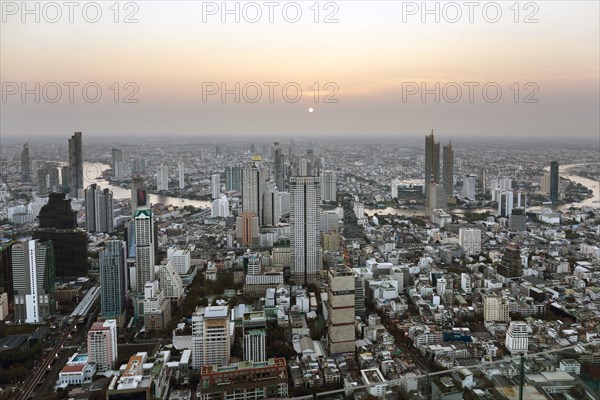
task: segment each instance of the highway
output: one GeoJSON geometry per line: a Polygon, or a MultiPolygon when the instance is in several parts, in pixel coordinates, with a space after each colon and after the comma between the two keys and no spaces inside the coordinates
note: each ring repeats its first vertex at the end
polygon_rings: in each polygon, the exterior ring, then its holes
{"type": "Polygon", "coordinates": [[[51,352],[49,352],[38,367],[24,384],[16,396],[16,400],[26,400],[31,397],[40,381],[44,376],[52,362],[54,361],[55,355],[59,353],[68,337],[75,328],[78,322],[78,318],[74,318],[73,321],[64,332],[53,348],[51,352]]]}

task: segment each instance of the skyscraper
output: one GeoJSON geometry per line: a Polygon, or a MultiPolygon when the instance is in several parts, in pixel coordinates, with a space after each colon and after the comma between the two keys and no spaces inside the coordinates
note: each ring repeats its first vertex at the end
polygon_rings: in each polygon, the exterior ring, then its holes
{"type": "Polygon", "coordinates": [[[213,200],[220,198],[220,191],[221,187],[220,180],[220,174],[213,174],[211,177],[211,182],[212,196],[213,200]]]}
{"type": "Polygon", "coordinates": [[[39,228],[33,231],[33,239],[39,239],[41,243],[50,240],[53,245],[56,262],[56,276],[67,277],[83,277],[87,276],[88,269],[87,252],[87,235],[85,231],[77,228],[77,214],[70,206],[71,200],[66,198],[65,193],[51,193],[47,204],[43,206],[39,214],[39,228]]]}
{"type": "Polygon", "coordinates": [[[157,188],[158,191],[168,191],[169,189],[169,177],[168,166],[166,165],[161,164],[158,169],[157,172],[156,176],[157,188]]]}
{"type": "Polygon", "coordinates": [[[284,179],[285,175],[284,170],[284,157],[281,151],[281,148],[279,142],[274,142],[274,149],[273,153],[275,168],[275,183],[279,191],[285,191],[284,183],[284,179]]]}
{"type": "Polygon", "coordinates": [[[240,165],[230,166],[226,167],[225,173],[226,181],[226,191],[235,191],[241,194],[242,190],[242,169],[240,165]]]}
{"type": "Polygon", "coordinates": [[[69,185],[72,196],[76,197],[80,197],[79,191],[84,189],[83,168],[82,143],[82,132],[75,132],[73,136],[69,140],[69,185]]]}
{"type": "Polygon", "coordinates": [[[117,335],[117,320],[110,319],[103,322],[97,322],[93,323],[88,333],[87,340],[87,344],[88,358],[89,362],[96,362],[96,367],[98,372],[105,372],[113,369],[118,356],[117,335]]]}
{"type": "Polygon", "coordinates": [[[107,240],[105,249],[100,253],[99,258],[101,298],[101,314],[103,318],[111,318],[118,319],[122,316],[127,288],[126,275],[127,277],[125,257],[126,246],[124,241],[118,240],[107,240]]]}
{"type": "Polygon", "coordinates": [[[497,212],[499,216],[507,218],[511,215],[514,207],[514,193],[511,191],[502,192],[498,198],[498,208],[497,212]]]}
{"type": "Polygon", "coordinates": [[[257,312],[245,313],[243,316],[243,355],[244,361],[264,362],[266,359],[266,317],[264,311],[259,311],[257,312]]]}
{"type": "Polygon", "coordinates": [[[276,186],[271,182],[268,183],[268,188],[265,192],[263,199],[264,200],[263,205],[264,208],[262,225],[272,226],[279,224],[280,219],[281,215],[281,206],[279,198],[279,192],[276,186]]]}
{"type": "Polygon", "coordinates": [[[135,255],[136,259],[135,263],[136,267],[136,286],[140,292],[145,286],[146,282],[154,280],[155,253],[154,244],[154,226],[152,210],[147,207],[137,209],[134,220],[135,232],[136,253],[135,255]]]}
{"type": "Polygon", "coordinates": [[[311,176],[292,176],[290,180],[290,240],[291,254],[290,265],[296,284],[312,283],[320,276],[321,266],[321,251],[319,231],[320,225],[320,211],[319,207],[320,197],[319,178],[311,176]]]}
{"type": "Polygon", "coordinates": [[[180,189],[184,189],[185,187],[185,163],[182,161],[181,160],[178,164],[178,169],[179,187],[180,189]]]}
{"type": "Polygon", "coordinates": [[[473,174],[467,174],[463,176],[463,185],[462,196],[467,199],[470,200],[475,200],[476,184],[476,180],[477,176],[473,174]]]}
{"type": "Polygon", "coordinates": [[[107,189],[102,190],[95,184],[91,184],[85,191],[86,228],[88,232],[93,233],[93,232],[114,233],[113,205],[113,194],[111,190],[107,189]]]}
{"type": "Polygon", "coordinates": [[[47,166],[40,168],[37,172],[37,195],[45,195],[50,192],[60,190],[58,187],[59,183],[59,173],[57,168],[52,166],[47,166]]]}
{"type": "Polygon", "coordinates": [[[261,224],[263,220],[263,196],[267,188],[267,183],[269,179],[269,169],[264,165],[260,156],[254,156],[250,162],[243,168],[242,195],[242,206],[244,212],[254,212],[258,218],[261,224]]]}
{"type": "Polygon", "coordinates": [[[355,348],[355,276],[351,269],[342,266],[333,268],[328,271],[328,301],[327,305],[328,311],[327,329],[328,345],[328,353],[332,354],[353,352],[355,348]]]}
{"type": "Polygon", "coordinates": [[[147,194],[145,184],[143,178],[139,175],[135,175],[132,177],[131,196],[131,200],[132,216],[135,216],[138,207],[145,206],[147,205],[147,194]]]}
{"type": "Polygon", "coordinates": [[[321,201],[326,202],[336,202],[337,181],[337,177],[335,172],[330,170],[323,170],[320,177],[321,179],[320,186],[321,184],[321,201]]]}
{"type": "Polygon", "coordinates": [[[22,182],[29,182],[31,179],[30,169],[30,165],[29,150],[28,143],[23,144],[23,149],[21,155],[21,178],[22,182]]]}
{"type": "Polygon", "coordinates": [[[522,354],[527,354],[528,350],[528,326],[526,322],[522,321],[511,321],[507,330],[505,341],[506,350],[507,349],[511,355],[522,354]]]}
{"type": "Polygon", "coordinates": [[[454,180],[454,155],[451,141],[447,145],[443,146],[443,161],[442,165],[443,173],[443,187],[445,191],[448,196],[453,196],[454,180]]]}
{"type": "Polygon", "coordinates": [[[27,323],[41,323],[50,316],[54,309],[55,260],[52,242],[41,243],[37,240],[28,240],[16,243],[12,247],[12,263],[15,315],[15,320],[27,323]]]}
{"type": "Polygon", "coordinates": [[[439,157],[440,150],[439,143],[436,144],[432,129],[431,134],[425,137],[425,162],[424,181],[424,185],[425,193],[427,193],[428,188],[431,183],[439,183],[440,168],[439,157]]]}
{"type": "Polygon", "coordinates": [[[500,263],[497,268],[498,274],[506,278],[512,278],[521,277],[523,274],[523,269],[520,252],[520,248],[518,244],[514,243],[510,243],[505,249],[500,263]]]}
{"type": "Polygon", "coordinates": [[[124,174],[119,170],[122,169],[123,163],[123,151],[117,148],[112,148],[111,153],[112,158],[111,160],[111,164],[113,175],[113,177],[120,177],[124,174]]]}
{"type": "Polygon", "coordinates": [[[550,166],[550,200],[553,202],[557,202],[559,198],[558,196],[559,194],[559,165],[557,161],[551,161],[550,166]]]}
{"type": "Polygon", "coordinates": [[[229,311],[228,306],[210,306],[205,308],[198,307],[192,316],[192,366],[195,370],[206,365],[228,365],[230,354],[230,346],[229,311]]]}

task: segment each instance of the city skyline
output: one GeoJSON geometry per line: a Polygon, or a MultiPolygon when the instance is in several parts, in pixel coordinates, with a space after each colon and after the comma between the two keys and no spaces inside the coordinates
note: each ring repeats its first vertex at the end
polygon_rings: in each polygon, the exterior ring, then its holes
{"type": "MultiPolygon", "coordinates": [[[[336,10],[320,8],[319,23],[313,23],[313,13],[304,2],[301,20],[293,24],[275,16],[275,22],[248,23],[243,14],[238,24],[230,17],[222,24],[219,14],[203,15],[202,2],[139,2],[135,24],[115,23],[107,4],[97,25],[76,17],[73,25],[63,20],[53,24],[42,17],[40,23],[5,14],[2,39],[3,118],[0,129],[3,136],[28,135],[52,136],[81,129],[91,138],[107,135],[156,136],[176,134],[183,136],[241,136],[268,135],[281,137],[326,135],[332,137],[370,135],[403,137],[442,127],[449,135],[518,137],[529,136],[596,138],[598,131],[598,47],[598,4],[593,2],[539,2],[537,10],[521,9],[518,16],[502,2],[502,17],[496,24],[477,11],[469,24],[466,14],[456,23],[449,22],[449,10],[435,23],[435,15],[407,14],[405,2],[339,2],[336,10]],[[256,81],[262,88],[261,100],[252,104],[242,92],[238,104],[230,94],[223,103],[218,92],[203,99],[202,86],[225,83],[229,90],[238,82],[242,86],[256,81]],[[40,91],[41,101],[35,104],[34,95],[11,94],[11,82],[32,89],[36,83],[61,82],[64,98],[54,104],[44,100],[53,95],[40,91]],[[271,104],[264,82],[297,84],[303,95],[297,103],[288,102],[279,93],[271,104]],[[96,103],[84,101],[79,88],[93,81],[102,89],[102,99],[96,103]],[[479,89],[494,82],[503,90],[499,102],[487,102],[479,89]],[[64,82],[80,82],[74,101],[69,103],[64,82]],[[423,104],[419,84],[430,90],[438,83],[439,104],[431,93],[423,104]],[[473,103],[468,101],[466,81],[479,83],[473,103]],[[136,103],[124,103],[124,97],[136,90],[124,86],[128,81],[137,85],[136,103]],[[462,90],[462,99],[455,103],[450,102],[457,84],[462,90]],[[119,102],[113,102],[114,82],[120,83],[119,102]],[[324,97],[334,92],[338,103],[323,103],[324,97]],[[333,13],[337,23],[322,23],[325,17],[333,13]],[[319,103],[314,102],[314,82],[319,88],[319,103]],[[532,14],[537,23],[523,23],[532,14]],[[524,103],[527,96],[539,103],[524,103]],[[35,66],[46,65],[43,73],[35,66]],[[331,81],[336,87],[324,87],[331,81]]],[[[129,13],[121,9],[121,20],[129,13]]]]}

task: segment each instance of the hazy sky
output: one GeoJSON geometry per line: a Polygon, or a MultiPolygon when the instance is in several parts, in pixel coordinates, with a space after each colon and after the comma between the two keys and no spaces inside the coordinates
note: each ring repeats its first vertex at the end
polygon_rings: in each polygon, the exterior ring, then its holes
{"type": "Polygon", "coordinates": [[[431,10],[438,4],[439,23],[434,13],[424,15],[422,2],[380,1],[319,2],[315,8],[313,1],[281,2],[273,8],[273,22],[269,23],[269,7],[263,2],[227,2],[229,10],[238,7],[239,23],[235,14],[224,15],[222,2],[178,1],[144,1],[120,3],[118,17],[110,1],[97,3],[102,14],[96,23],[87,22],[96,18],[96,6],[82,3],[72,11],[74,22],[69,22],[69,9],[59,2],[61,18],[55,8],[40,6],[38,23],[34,14],[24,14],[21,2],[2,2],[1,59],[2,100],[1,135],[67,135],[80,130],[86,135],[253,135],[352,136],[425,134],[432,128],[446,136],[559,136],[598,138],[599,132],[599,6],[597,1],[568,1],[509,2],[481,2],[472,10],[466,2],[427,2],[431,10]],[[81,88],[88,83],[88,97],[93,100],[98,86],[103,94],[97,103],[86,101],[81,88]],[[233,93],[221,100],[221,83],[234,92],[239,81],[238,104],[233,93]],[[322,103],[325,96],[336,90],[337,103],[322,103]],[[69,87],[63,82],[75,82],[72,103],[69,99],[69,87]],[[33,93],[21,97],[24,87],[40,95],[38,104],[33,93]],[[115,82],[119,83],[118,103],[114,103],[115,82]],[[319,85],[319,102],[314,101],[315,82],[319,85]],[[301,90],[302,98],[293,104],[296,88],[301,90]],[[131,13],[138,23],[122,22],[131,13]],[[258,23],[250,23],[260,9],[262,15],[258,23]],[[124,103],[127,93],[138,103],[124,103]],[[281,90],[288,83],[288,102],[281,90]],[[329,14],[339,22],[324,23],[329,14]],[[298,21],[293,24],[297,9],[302,10],[298,21]],[[56,85],[62,89],[62,96],[57,100],[56,85]],[[269,84],[273,89],[273,102],[269,101],[269,84]],[[263,91],[256,103],[256,86],[263,91]],[[430,90],[423,100],[422,89],[430,90]],[[463,96],[457,100],[458,88],[463,96]]]}

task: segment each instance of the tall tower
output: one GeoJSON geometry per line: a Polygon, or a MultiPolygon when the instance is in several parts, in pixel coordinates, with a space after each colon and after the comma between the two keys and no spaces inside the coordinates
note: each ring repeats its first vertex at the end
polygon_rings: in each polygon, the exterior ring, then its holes
{"type": "Polygon", "coordinates": [[[111,163],[111,165],[113,173],[113,177],[117,177],[118,178],[122,177],[122,171],[120,171],[123,165],[123,151],[117,148],[112,148],[111,153],[112,158],[111,163]]]}
{"type": "Polygon", "coordinates": [[[160,191],[168,191],[169,189],[168,184],[169,186],[169,177],[168,166],[166,165],[161,164],[158,169],[157,172],[156,178],[157,186],[157,190],[160,191]]]}
{"type": "Polygon", "coordinates": [[[244,212],[254,212],[258,218],[261,225],[263,221],[263,196],[267,188],[267,184],[269,179],[269,171],[267,167],[265,167],[260,156],[254,156],[251,162],[246,165],[243,170],[242,193],[242,206],[244,212]]]}
{"type": "Polygon", "coordinates": [[[135,175],[132,177],[131,196],[131,200],[132,216],[135,216],[137,208],[143,206],[147,206],[147,194],[145,184],[143,178],[139,175],[135,175]]]}
{"type": "Polygon", "coordinates": [[[321,183],[320,181],[321,189],[321,201],[326,202],[336,202],[337,181],[336,172],[329,170],[323,170],[321,173],[321,183]]]}
{"type": "Polygon", "coordinates": [[[431,134],[425,137],[425,160],[424,183],[424,187],[426,194],[428,189],[428,188],[431,183],[439,183],[440,168],[439,157],[440,150],[438,142],[436,144],[432,129],[431,134]]]}
{"type": "Polygon", "coordinates": [[[28,143],[25,143],[21,154],[21,178],[22,182],[28,182],[31,180],[30,165],[29,150],[28,143]]]}
{"type": "Polygon", "coordinates": [[[279,142],[274,142],[274,148],[273,155],[274,153],[275,175],[275,183],[279,191],[284,191],[284,159],[279,142]]]}
{"type": "Polygon", "coordinates": [[[114,233],[113,205],[113,194],[111,190],[107,189],[102,190],[95,184],[91,184],[85,191],[86,228],[90,233],[95,232],[114,233]]]}
{"type": "Polygon", "coordinates": [[[205,308],[198,307],[192,316],[192,366],[195,370],[206,365],[228,365],[230,354],[230,344],[229,311],[227,306],[210,306],[205,308]]]}
{"type": "Polygon", "coordinates": [[[448,196],[453,196],[454,178],[454,155],[451,141],[447,145],[443,146],[443,161],[442,165],[443,173],[443,187],[445,191],[448,196]]]}
{"type": "Polygon", "coordinates": [[[185,163],[182,161],[181,160],[178,164],[178,175],[179,187],[180,189],[184,189],[185,187],[185,163]]]}
{"type": "Polygon", "coordinates": [[[15,312],[15,320],[30,323],[41,323],[50,316],[54,308],[55,259],[52,242],[41,243],[37,240],[29,240],[13,244],[12,249],[12,265],[15,312]]]}
{"type": "Polygon", "coordinates": [[[73,136],[69,140],[69,182],[71,193],[74,196],[79,197],[79,190],[84,190],[83,175],[82,141],[82,132],[75,132],[73,136]]]}
{"type": "Polygon", "coordinates": [[[311,176],[295,176],[290,178],[290,237],[291,257],[290,262],[291,270],[297,284],[313,283],[320,276],[321,266],[321,249],[319,233],[320,221],[320,211],[319,207],[320,197],[319,178],[311,176]]]}
{"type": "Polygon", "coordinates": [[[557,202],[559,193],[559,165],[557,161],[551,161],[550,166],[550,198],[552,202],[557,202]]]}
{"type": "Polygon", "coordinates": [[[220,198],[221,183],[220,178],[220,174],[214,174],[211,176],[211,180],[212,198],[214,200],[220,198]]]}
{"type": "Polygon", "coordinates": [[[152,210],[147,207],[138,208],[134,219],[135,229],[136,259],[136,284],[139,292],[145,287],[146,282],[154,280],[155,253],[154,244],[154,227],[152,210]]]}
{"type": "Polygon", "coordinates": [[[225,171],[226,183],[226,191],[235,191],[239,193],[243,192],[242,191],[242,170],[241,166],[237,164],[233,166],[227,166],[225,171]]]}
{"type": "Polygon", "coordinates": [[[355,347],[355,330],[354,326],[355,318],[355,276],[351,269],[342,266],[330,269],[328,272],[328,302],[327,341],[329,354],[348,353],[353,352],[355,347]]]}
{"type": "Polygon", "coordinates": [[[106,248],[100,253],[99,260],[100,277],[101,299],[101,314],[103,318],[114,318],[119,319],[123,311],[127,285],[126,278],[126,272],[125,253],[126,247],[124,242],[120,240],[110,240],[106,242],[106,248]]]}
{"type": "Polygon", "coordinates": [[[110,319],[103,322],[95,322],[91,327],[88,333],[87,340],[88,357],[90,362],[95,362],[97,367],[97,372],[104,372],[113,369],[118,356],[117,335],[117,323],[115,319],[110,319]]]}

